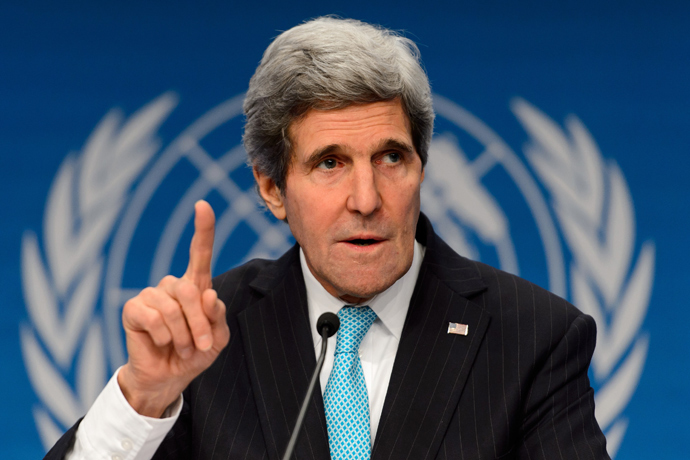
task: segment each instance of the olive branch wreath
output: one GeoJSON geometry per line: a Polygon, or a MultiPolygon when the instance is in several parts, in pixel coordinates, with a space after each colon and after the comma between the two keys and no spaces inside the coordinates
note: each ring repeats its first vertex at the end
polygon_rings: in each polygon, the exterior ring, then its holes
{"type": "Polygon", "coordinates": [[[23,292],[31,324],[20,324],[20,336],[22,351],[30,381],[42,403],[34,405],[33,414],[41,440],[46,450],[90,407],[105,384],[107,376],[102,319],[95,311],[101,288],[104,261],[103,252],[134,182],[160,147],[156,132],[176,104],[176,96],[167,92],[145,106],[126,120],[118,109],[109,111],[96,127],[80,153],[71,153],[63,161],[51,186],[44,214],[43,245],[46,254],[42,255],[37,235],[28,229],[22,237],[21,258],[23,292]],[[75,388],[71,387],[67,380],[74,376],[75,388]]]}
{"type": "Polygon", "coordinates": [[[573,303],[595,319],[598,328],[597,345],[592,361],[593,377],[599,388],[595,396],[596,406],[595,415],[607,438],[609,454],[613,457],[619,448],[628,425],[628,419],[622,414],[636,388],[643,370],[649,345],[649,334],[640,330],[649,304],[654,273],[655,247],[652,241],[644,241],[633,267],[635,224],[632,200],[625,179],[616,162],[610,159],[605,163],[593,138],[581,121],[573,115],[566,118],[565,131],[543,113],[522,99],[515,99],[512,104],[513,111],[531,138],[524,148],[525,155],[551,197],[551,205],[571,254],[570,287],[573,303]]]}

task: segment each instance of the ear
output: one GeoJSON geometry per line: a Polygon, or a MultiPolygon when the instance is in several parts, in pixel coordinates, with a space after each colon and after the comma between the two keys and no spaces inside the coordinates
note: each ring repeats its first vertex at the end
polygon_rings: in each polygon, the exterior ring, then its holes
{"type": "Polygon", "coordinates": [[[286,212],[284,202],[284,198],[280,190],[272,179],[262,173],[255,167],[253,167],[253,173],[258,187],[259,193],[266,205],[276,218],[280,220],[286,220],[286,212]]]}

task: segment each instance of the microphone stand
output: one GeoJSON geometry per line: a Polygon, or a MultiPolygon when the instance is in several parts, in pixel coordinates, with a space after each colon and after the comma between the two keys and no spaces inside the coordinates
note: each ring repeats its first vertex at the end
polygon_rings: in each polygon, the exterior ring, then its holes
{"type": "Polygon", "coordinates": [[[328,338],[335,334],[339,326],[339,321],[336,315],[332,313],[324,313],[317,322],[317,326],[322,338],[321,349],[317,364],[302,404],[294,429],[284,454],[281,460],[289,460],[292,455],[296,442],[301,430],[308,406],[310,400],[317,381],[325,360],[328,338]]]}

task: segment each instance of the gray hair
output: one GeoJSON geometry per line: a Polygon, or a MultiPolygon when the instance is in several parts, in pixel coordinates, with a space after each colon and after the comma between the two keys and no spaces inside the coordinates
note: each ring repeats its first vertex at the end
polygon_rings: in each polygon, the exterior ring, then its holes
{"type": "Polygon", "coordinates": [[[367,103],[400,99],[411,126],[411,133],[414,146],[425,166],[433,130],[434,115],[428,78],[420,63],[419,51],[414,42],[390,30],[355,20],[322,17],[301,24],[282,33],[267,48],[259,65],[250,81],[244,104],[246,119],[243,140],[249,164],[273,180],[283,193],[292,153],[289,132],[290,125],[312,109],[325,110],[343,108],[356,103],[367,103]]]}

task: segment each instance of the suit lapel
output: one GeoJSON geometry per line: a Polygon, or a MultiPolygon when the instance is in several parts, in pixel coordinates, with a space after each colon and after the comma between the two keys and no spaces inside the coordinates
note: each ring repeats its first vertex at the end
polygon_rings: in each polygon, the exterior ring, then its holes
{"type": "MultiPolygon", "coordinates": [[[[262,271],[250,285],[256,291],[263,296],[257,303],[246,309],[239,316],[239,320],[249,373],[254,391],[254,396],[270,458],[280,459],[287,445],[311,376],[316,364],[313,341],[310,330],[304,283],[299,262],[299,252],[296,246],[272,266],[262,271]]],[[[314,459],[328,458],[329,452],[322,397],[318,387],[314,392],[305,420],[303,429],[295,448],[295,458],[314,459]]]]}
{"type": "Polygon", "coordinates": [[[416,236],[427,248],[403,330],[372,454],[372,460],[407,458],[434,458],[456,407],[490,320],[489,313],[468,299],[487,288],[470,261],[458,256],[444,243],[435,236],[428,221],[422,215],[416,236]],[[469,332],[466,337],[447,333],[449,321],[469,325],[469,332]]]}

